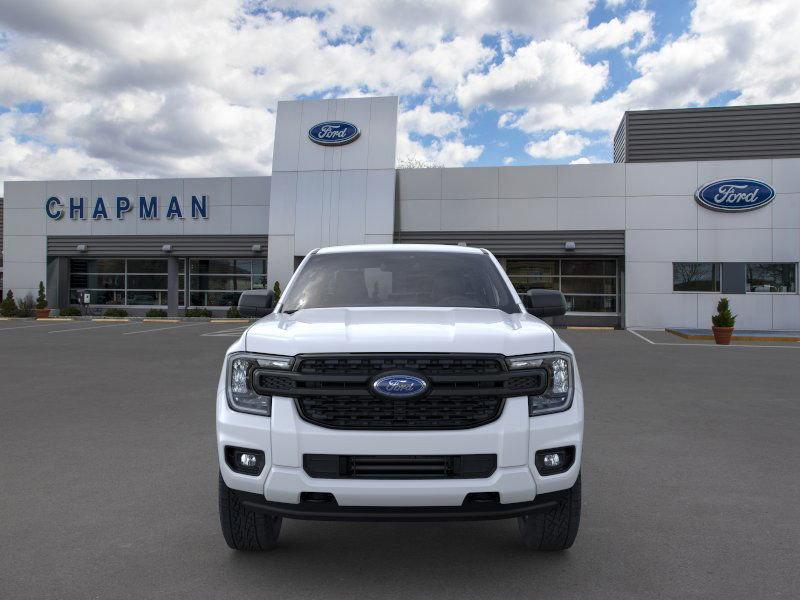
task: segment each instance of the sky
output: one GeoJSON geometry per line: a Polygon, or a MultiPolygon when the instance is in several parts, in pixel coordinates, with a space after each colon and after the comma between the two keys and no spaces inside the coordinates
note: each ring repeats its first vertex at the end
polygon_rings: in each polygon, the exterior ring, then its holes
{"type": "Polygon", "coordinates": [[[277,100],[385,95],[400,96],[397,158],[444,166],[517,165],[611,162],[613,135],[625,110],[800,101],[800,11],[793,0],[357,0],[4,0],[0,6],[0,180],[263,175],[270,174],[277,100]]]}

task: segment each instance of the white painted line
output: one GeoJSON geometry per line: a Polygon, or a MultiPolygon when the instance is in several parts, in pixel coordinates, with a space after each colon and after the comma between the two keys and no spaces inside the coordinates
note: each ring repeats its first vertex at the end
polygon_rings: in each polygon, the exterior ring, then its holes
{"type": "Polygon", "coordinates": [[[645,330],[639,329],[636,331],[628,329],[630,333],[652,345],[665,346],[694,347],[717,348],[745,348],[749,349],[754,348],[781,349],[800,349],[800,346],[783,345],[779,346],[775,345],[748,345],[742,344],[720,345],[713,343],[690,343],[689,339],[684,342],[655,342],[636,332],[639,331],[664,331],[662,330],[645,330]]]}
{"type": "Polygon", "coordinates": [[[163,331],[186,327],[196,326],[205,324],[205,322],[198,323],[193,323],[181,325],[174,325],[169,327],[153,328],[138,331],[128,332],[123,333],[123,335],[132,335],[163,331]]]}
{"type": "Polygon", "coordinates": [[[213,337],[238,337],[249,327],[237,327],[239,328],[228,329],[201,334],[202,336],[213,337]]]}
{"type": "Polygon", "coordinates": [[[115,327],[123,326],[131,324],[135,322],[127,322],[123,323],[119,323],[104,325],[97,326],[76,328],[57,330],[47,332],[48,334],[57,333],[79,331],[84,331],[104,328],[115,327]]]}
{"type": "Polygon", "coordinates": [[[649,343],[650,344],[655,345],[655,343],[644,336],[638,333],[632,329],[628,329],[627,331],[632,334],[641,339],[649,343]]]}
{"type": "MultiPolygon", "coordinates": [[[[47,327],[53,323],[40,323],[35,325],[28,325],[22,326],[8,327],[0,328],[0,331],[4,331],[20,329],[34,328],[47,327]]],[[[80,321],[73,321],[76,323],[80,323],[80,321]]]]}

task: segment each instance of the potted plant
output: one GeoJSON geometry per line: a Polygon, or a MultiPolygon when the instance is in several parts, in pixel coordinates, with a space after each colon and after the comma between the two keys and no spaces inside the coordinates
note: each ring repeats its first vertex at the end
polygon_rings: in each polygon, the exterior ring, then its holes
{"type": "Polygon", "coordinates": [[[37,318],[45,318],[49,317],[50,311],[47,307],[47,303],[44,284],[40,280],[38,288],[38,293],[35,306],[35,314],[37,318]]]}
{"type": "Polygon", "coordinates": [[[729,345],[732,337],[736,316],[731,312],[728,299],[723,296],[719,301],[717,307],[717,313],[712,316],[713,333],[716,344],[723,345],[729,345]]]}

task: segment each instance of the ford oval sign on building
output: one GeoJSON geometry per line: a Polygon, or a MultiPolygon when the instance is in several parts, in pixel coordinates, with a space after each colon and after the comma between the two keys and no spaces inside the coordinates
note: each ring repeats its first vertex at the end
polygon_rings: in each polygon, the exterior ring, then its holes
{"type": "Polygon", "coordinates": [[[381,377],[375,380],[372,385],[373,391],[381,396],[392,398],[410,398],[420,395],[426,391],[428,387],[428,383],[422,378],[410,375],[398,374],[381,377]]]}
{"type": "Polygon", "coordinates": [[[317,124],[310,128],[308,133],[310,140],[318,144],[327,146],[342,145],[350,143],[357,139],[360,134],[358,127],[351,123],[342,121],[329,121],[317,124]]]}
{"type": "Polygon", "coordinates": [[[707,184],[696,191],[695,198],[699,204],[712,210],[728,212],[743,212],[757,209],[767,205],[772,201],[775,195],[773,188],[767,184],[760,181],[748,179],[727,179],[707,184]]]}

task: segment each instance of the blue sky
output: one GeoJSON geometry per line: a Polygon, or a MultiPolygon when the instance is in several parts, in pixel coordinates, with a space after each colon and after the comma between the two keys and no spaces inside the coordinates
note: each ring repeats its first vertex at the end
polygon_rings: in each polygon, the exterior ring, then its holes
{"type": "Polygon", "coordinates": [[[656,108],[800,101],[800,54],[793,49],[800,34],[800,13],[792,0],[495,0],[137,0],[106,0],[101,12],[94,0],[44,4],[7,0],[0,7],[0,172],[3,180],[268,174],[271,170],[276,104],[282,99],[371,95],[399,95],[398,159],[445,166],[587,163],[611,161],[611,138],[625,110],[656,108]]]}

